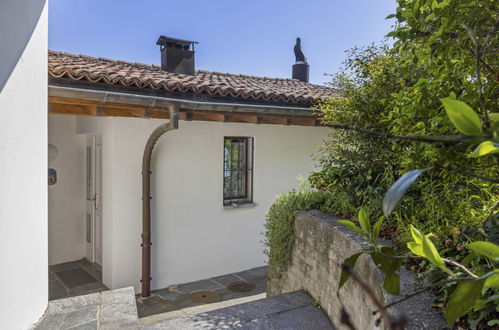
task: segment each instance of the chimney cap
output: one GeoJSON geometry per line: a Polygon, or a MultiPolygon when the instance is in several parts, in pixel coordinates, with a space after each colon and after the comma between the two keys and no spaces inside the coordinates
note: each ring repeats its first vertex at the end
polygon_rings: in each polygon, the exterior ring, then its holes
{"type": "Polygon", "coordinates": [[[199,42],[187,40],[165,36],[164,37],[163,35],[159,37],[156,43],[158,45],[166,46],[167,44],[168,43],[177,44],[181,46],[190,46],[198,43],[199,42]]]}

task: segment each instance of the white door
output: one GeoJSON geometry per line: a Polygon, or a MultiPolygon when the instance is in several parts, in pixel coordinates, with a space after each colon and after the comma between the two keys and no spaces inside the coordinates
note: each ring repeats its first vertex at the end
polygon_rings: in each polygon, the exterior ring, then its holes
{"type": "Polygon", "coordinates": [[[85,223],[86,255],[87,259],[102,266],[102,177],[102,145],[100,136],[88,136],[86,148],[86,172],[85,176],[86,184],[86,216],[85,223]]]}

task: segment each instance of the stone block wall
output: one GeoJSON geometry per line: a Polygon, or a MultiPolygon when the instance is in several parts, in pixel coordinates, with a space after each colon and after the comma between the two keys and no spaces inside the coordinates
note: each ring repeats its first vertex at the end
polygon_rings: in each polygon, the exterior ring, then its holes
{"type": "MultiPolygon", "coordinates": [[[[275,273],[270,265],[267,294],[271,296],[298,290],[305,290],[315,299],[319,302],[324,311],[338,328],[342,328],[340,320],[341,306],[345,307],[357,329],[384,329],[383,324],[379,327],[375,325],[376,318],[371,313],[376,309],[373,303],[365,294],[359,285],[350,280],[341,288],[338,299],[337,292],[341,269],[341,265],[345,259],[353,254],[362,250],[363,238],[356,234],[339,223],[337,218],[315,210],[297,212],[295,219],[295,237],[291,263],[282,278],[275,278],[275,273]]],[[[393,315],[403,313],[409,320],[408,329],[438,329],[445,328],[445,323],[439,312],[431,307],[432,303],[435,298],[428,294],[423,294],[389,310],[393,315]]],[[[398,298],[386,293],[383,289],[383,276],[376,267],[370,256],[362,255],[357,261],[355,270],[371,287],[380,301],[387,303],[398,298]]],[[[416,276],[403,268],[401,275],[401,294],[411,292],[417,280],[416,276]]]]}

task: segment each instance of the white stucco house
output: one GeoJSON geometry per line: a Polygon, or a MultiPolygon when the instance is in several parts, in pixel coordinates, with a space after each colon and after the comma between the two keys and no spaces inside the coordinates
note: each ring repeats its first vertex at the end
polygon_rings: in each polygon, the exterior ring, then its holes
{"type": "Polygon", "coordinates": [[[157,42],[161,47],[161,66],[147,65],[52,51],[48,53],[49,92],[48,143],[59,152],[49,164],[57,173],[57,183],[49,187],[49,265],[85,257],[102,265],[103,283],[111,289],[131,285],[140,293],[141,266],[142,202],[142,169],[144,149],[148,138],[157,127],[171,120],[171,107],[176,106],[179,127],[163,135],[156,144],[151,161],[151,267],[152,289],[263,265],[266,261],[261,242],[265,214],[277,194],[295,188],[297,174],[308,175],[313,169],[311,156],[326,136],[328,129],[319,126],[317,118],[310,108],[319,98],[331,96],[331,89],[295,79],[257,77],[194,70],[193,42],[161,36],[157,42]]]}
{"type": "Polygon", "coordinates": [[[143,291],[143,259],[150,259],[150,288],[154,289],[260,266],[266,263],[262,241],[266,213],[276,195],[296,187],[296,177],[313,171],[312,155],[327,135],[328,129],[320,125],[311,107],[319,99],[332,96],[335,92],[329,88],[308,83],[308,64],[295,63],[292,78],[270,78],[202,71],[195,68],[193,42],[161,36],[158,40],[160,65],[147,65],[47,50],[47,9],[45,0],[21,1],[7,0],[0,3],[0,37],[2,41],[0,77],[0,167],[5,179],[0,189],[0,232],[9,233],[0,242],[3,267],[13,272],[0,272],[4,298],[0,303],[1,321],[9,329],[25,329],[42,314],[47,304],[47,266],[85,258],[100,265],[104,284],[111,289],[134,285],[137,294],[143,291]],[[143,192],[148,190],[143,181],[143,158],[147,141],[158,127],[166,124],[167,128],[155,145],[150,162],[150,208],[144,214],[143,192]],[[152,242],[149,252],[140,247],[152,242]],[[150,218],[150,225],[142,226],[145,217],[150,218]]]}

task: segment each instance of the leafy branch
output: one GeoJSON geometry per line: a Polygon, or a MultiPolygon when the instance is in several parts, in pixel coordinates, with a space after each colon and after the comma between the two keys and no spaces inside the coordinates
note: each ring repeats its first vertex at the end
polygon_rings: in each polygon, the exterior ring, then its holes
{"type": "MultiPolygon", "coordinates": [[[[400,299],[377,310],[386,320],[386,309],[431,289],[449,283],[459,283],[450,298],[446,311],[446,318],[449,325],[453,323],[472,308],[476,300],[481,296],[483,287],[499,288],[499,269],[494,269],[490,272],[482,276],[475,274],[462,264],[454,260],[442,258],[431,240],[432,234],[423,234],[411,224],[410,229],[413,240],[407,244],[408,249],[415,255],[405,256],[397,256],[391,247],[378,245],[377,241],[384,218],[382,217],[371,227],[369,215],[365,208],[360,208],[358,216],[359,228],[350,220],[341,220],[340,222],[352,230],[368,239],[372,250],[356,253],[345,260],[338,288],[338,292],[353,273],[350,269],[354,267],[359,256],[365,253],[369,254],[380,270],[385,276],[383,285],[386,291],[393,294],[399,294],[400,280],[399,272],[403,259],[412,258],[418,259],[422,257],[449,275],[445,280],[423,287],[400,299]],[[462,278],[449,269],[446,264],[452,265],[465,273],[469,277],[462,278]]],[[[460,132],[468,136],[484,135],[479,116],[465,103],[446,97],[442,102],[451,121],[460,132]]],[[[421,174],[435,167],[449,170],[449,168],[438,165],[432,168],[412,170],[406,173],[395,182],[386,193],[383,200],[383,208],[384,216],[388,218],[411,186],[421,174]]],[[[489,242],[479,241],[465,245],[465,247],[493,262],[499,262],[499,246],[489,242]]],[[[481,143],[469,157],[478,157],[490,154],[499,153],[499,147],[492,141],[486,141],[481,143]],[[492,144],[492,148],[482,150],[484,142],[492,144]]],[[[355,279],[366,291],[370,295],[362,281],[355,279]]],[[[493,116],[495,128],[498,116],[493,116]]],[[[459,172],[451,167],[450,169],[459,172]]]]}
{"type": "MultiPolygon", "coordinates": [[[[467,278],[454,278],[452,279],[448,279],[442,280],[426,286],[424,286],[408,295],[404,295],[403,298],[394,301],[384,306],[383,305],[383,309],[387,309],[403,302],[409,299],[428,291],[432,289],[440,287],[446,284],[453,283],[468,281],[471,279],[467,278]]],[[[380,310],[377,310],[373,312],[375,314],[380,312],[380,310]]]]}
{"type": "Polygon", "coordinates": [[[480,175],[479,175],[466,171],[452,167],[448,166],[442,166],[434,163],[433,168],[438,169],[446,170],[447,171],[456,173],[467,177],[476,178],[485,181],[493,183],[499,183],[499,178],[491,178],[480,175]]]}
{"type": "Polygon", "coordinates": [[[456,144],[474,144],[483,142],[489,140],[491,136],[480,136],[452,135],[433,136],[423,135],[400,135],[389,133],[378,132],[365,129],[342,124],[327,124],[326,126],[330,128],[345,130],[354,131],[366,134],[376,138],[383,138],[402,140],[431,143],[456,144]]]}
{"type": "Polygon", "coordinates": [[[459,23],[467,32],[474,46],[473,56],[475,57],[475,72],[478,90],[480,108],[485,122],[485,126],[489,127],[490,122],[487,111],[486,111],[484,95],[483,94],[483,84],[481,74],[481,65],[483,62],[482,58],[485,50],[489,45],[489,41],[496,31],[499,24],[499,15],[497,15],[496,19],[490,30],[489,30],[484,39],[482,45],[478,42],[477,38],[473,29],[466,24],[462,22],[459,23]]]}

